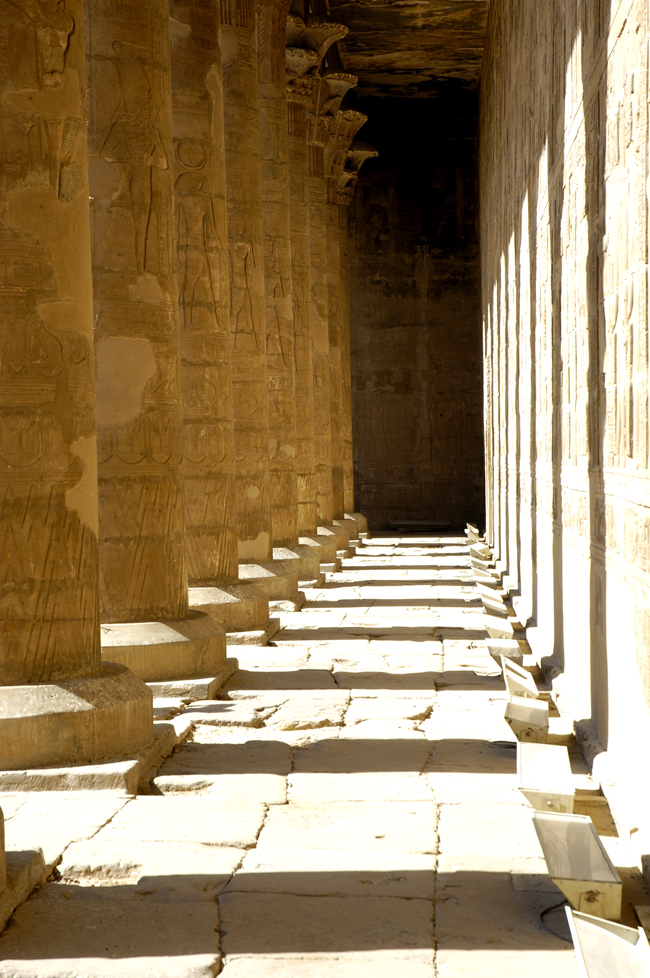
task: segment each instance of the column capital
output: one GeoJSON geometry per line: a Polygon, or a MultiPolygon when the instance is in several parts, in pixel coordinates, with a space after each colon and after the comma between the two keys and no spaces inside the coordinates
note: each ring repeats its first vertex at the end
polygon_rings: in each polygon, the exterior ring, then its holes
{"type": "Polygon", "coordinates": [[[367,122],[367,116],[355,110],[349,109],[345,110],[339,110],[333,115],[325,117],[327,124],[327,136],[325,144],[325,176],[337,182],[344,169],[350,146],[357,132],[367,122]]]}
{"type": "Polygon", "coordinates": [[[348,207],[351,202],[360,173],[360,169],[367,159],[378,157],[378,151],[371,144],[354,141],[346,155],[345,165],[338,178],[338,203],[348,207]]]}
{"type": "Polygon", "coordinates": [[[289,101],[309,106],[313,104],[314,96],[318,81],[316,73],[319,61],[317,52],[307,48],[288,46],[286,50],[286,71],[287,97],[289,101]]]}
{"type": "Polygon", "coordinates": [[[346,72],[327,70],[321,76],[319,111],[321,115],[335,116],[339,109],[342,100],[347,92],[358,84],[358,77],[346,72]]]}
{"type": "Polygon", "coordinates": [[[330,47],[348,34],[349,30],[347,26],[325,18],[308,17],[307,21],[290,13],[287,20],[287,46],[306,48],[315,52],[318,57],[318,65],[322,61],[330,47]]]}

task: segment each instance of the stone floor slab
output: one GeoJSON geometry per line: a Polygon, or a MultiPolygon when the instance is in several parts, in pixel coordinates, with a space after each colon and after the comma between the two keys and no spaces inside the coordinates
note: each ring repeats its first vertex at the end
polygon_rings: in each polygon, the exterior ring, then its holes
{"type": "Polygon", "coordinates": [[[433,795],[426,778],[412,774],[372,774],[355,772],[338,774],[292,773],[288,779],[288,793],[291,804],[315,804],[339,801],[380,801],[388,799],[412,801],[433,801],[433,795]]]}

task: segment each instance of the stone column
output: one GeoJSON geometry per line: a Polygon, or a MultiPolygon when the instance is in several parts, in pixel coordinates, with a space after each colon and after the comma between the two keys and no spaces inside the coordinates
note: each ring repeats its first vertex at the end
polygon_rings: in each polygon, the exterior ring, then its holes
{"type": "Polygon", "coordinates": [[[368,536],[368,526],[366,516],[355,511],[354,492],[351,386],[350,308],[349,295],[349,262],[348,258],[349,244],[349,208],[361,167],[366,160],[378,156],[377,150],[372,146],[359,142],[354,142],[346,155],[345,165],[338,178],[340,276],[340,310],[343,395],[342,408],[344,509],[346,519],[353,519],[357,522],[360,539],[368,536]]]}
{"type": "Polygon", "coordinates": [[[2,25],[11,40],[10,56],[1,58],[0,113],[2,124],[0,183],[0,532],[2,538],[0,628],[0,767],[6,770],[94,762],[143,749],[153,738],[151,691],[124,666],[101,661],[99,619],[97,481],[92,295],[85,125],[84,4],[79,0],[68,0],[57,5],[1,3],[2,25]]]}
{"type": "Polygon", "coordinates": [[[230,331],[235,432],[236,483],[236,522],[240,580],[259,585],[272,600],[298,601],[297,570],[289,566],[293,562],[272,560],[272,533],[269,479],[269,423],[267,399],[266,312],[261,181],[261,159],[256,16],[254,0],[222,0],[222,50],[227,188],[228,240],[230,263],[230,331]]]}
{"type": "Polygon", "coordinates": [[[188,610],[182,459],[182,421],[179,368],[179,329],[174,232],[173,163],[168,0],[125,0],[118,5],[88,0],[86,8],[89,37],[89,120],[91,220],[94,283],[100,520],[100,586],[103,656],[128,664],[141,677],[156,683],[222,675],[225,669],[225,631],[205,613],[188,610]]]}
{"type": "Polygon", "coordinates": [[[170,3],[173,169],[178,258],[177,265],[180,331],[180,369],[183,422],[183,464],[185,511],[185,536],[190,606],[210,614],[228,633],[228,644],[251,640],[248,632],[267,628],[269,616],[268,599],[256,587],[239,584],[235,513],[235,463],[230,344],[230,297],[219,0],[174,0],[170,3]]]}

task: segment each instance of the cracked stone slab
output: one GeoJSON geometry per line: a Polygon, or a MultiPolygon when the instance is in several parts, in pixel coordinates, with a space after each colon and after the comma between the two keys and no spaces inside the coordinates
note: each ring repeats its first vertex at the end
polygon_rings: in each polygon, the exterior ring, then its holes
{"type": "Polygon", "coordinates": [[[413,801],[433,801],[433,794],[425,778],[414,774],[345,773],[331,774],[293,773],[288,777],[288,794],[291,804],[324,804],[339,801],[381,801],[387,799],[413,801]]]}
{"type": "Polygon", "coordinates": [[[346,725],[351,726],[369,720],[390,719],[416,720],[423,721],[429,716],[433,707],[431,700],[400,697],[396,698],[367,698],[353,698],[346,714],[346,725]]]}
{"type": "Polygon", "coordinates": [[[0,937],[0,977],[5,978],[154,978],[213,978],[220,966],[217,932],[218,909],[214,899],[194,888],[179,888],[173,892],[144,894],[131,887],[87,887],[50,883],[16,911],[10,927],[0,937]]]}
{"type": "MultiPolygon", "coordinates": [[[[6,850],[42,850],[46,867],[53,867],[63,852],[71,843],[90,838],[130,802],[128,795],[109,792],[27,792],[12,818],[7,817],[5,824],[6,850]]],[[[0,794],[0,804],[5,811],[5,796],[0,794]]],[[[14,799],[18,800],[21,795],[12,795],[14,799]]]]}
{"type": "Polygon", "coordinates": [[[460,857],[464,860],[471,858],[476,872],[482,872],[483,860],[489,860],[498,855],[501,859],[503,868],[508,869],[511,858],[538,856],[541,852],[532,821],[533,810],[524,802],[523,797],[520,805],[507,801],[503,803],[485,802],[480,798],[455,804],[440,806],[440,822],[441,850],[446,858],[460,857]]]}
{"type": "Polygon", "coordinates": [[[397,975],[407,973],[409,978],[430,978],[433,974],[433,952],[408,950],[397,953],[390,951],[337,953],[330,955],[256,955],[252,957],[245,956],[227,959],[222,978],[335,978],[393,978],[397,975]]]}
{"type": "Polygon", "coordinates": [[[426,740],[425,734],[419,729],[419,721],[389,718],[384,720],[363,720],[341,729],[340,740],[351,739],[362,739],[377,740],[383,737],[393,739],[411,739],[426,740]]]}
{"type": "Polygon", "coordinates": [[[285,668],[272,670],[239,670],[222,689],[222,693],[229,693],[239,690],[311,690],[337,688],[334,680],[329,672],[325,670],[307,669],[293,669],[285,668]]]}
{"type": "Polygon", "coordinates": [[[187,792],[192,792],[203,795],[210,795],[225,805],[248,805],[252,804],[283,805],[287,803],[287,789],[285,777],[273,774],[226,774],[198,775],[187,774],[183,775],[162,775],[153,779],[153,786],[164,795],[175,795],[187,792]]]}
{"type": "Polygon", "coordinates": [[[419,773],[425,764],[431,751],[431,745],[424,740],[410,740],[394,741],[389,736],[369,740],[325,741],[311,745],[294,754],[293,772],[336,773],[379,772],[402,772],[419,773]]]}
{"type": "Polygon", "coordinates": [[[342,689],[359,690],[363,689],[384,690],[405,690],[434,693],[436,674],[426,668],[421,671],[413,672],[405,672],[397,674],[388,670],[367,672],[355,671],[335,671],[333,675],[338,685],[342,689]]]}
{"type": "MultiPolygon", "coordinates": [[[[286,776],[292,768],[290,747],[282,743],[272,743],[256,740],[250,740],[243,743],[193,743],[180,745],[160,769],[158,776],[179,776],[186,775],[207,777],[225,774],[235,775],[266,774],[286,776]]],[[[247,736],[244,730],[239,736],[247,736]]]]}
{"type": "Polygon", "coordinates": [[[267,727],[285,730],[296,730],[341,725],[350,699],[349,692],[338,690],[324,691],[319,693],[299,691],[287,700],[268,720],[267,727]]]}
{"type": "Polygon", "coordinates": [[[321,849],[274,848],[269,850],[252,850],[247,853],[241,866],[227,887],[227,892],[281,893],[320,896],[383,896],[433,900],[435,876],[435,856],[431,854],[394,852],[384,850],[360,849],[329,850],[321,849]]]}
{"type": "MultiPolygon", "coordinates": [[[[411,951],[430,951],[433,945],[431,903],[427,900],[410,900],[387,897],[321,897],[257,893],[226,893],[219,897],[223,953],[230,959],[239,955],[330,954],[389,951],[397,958],[411,951]]],[[[402,958],[402,974],[406,965],[406,958],[402,958]]]]}
{"type": "Polygon", "coordinates": [[[258,851],[275,847],[317,849],[384,848],[393,851],[432,853],[437,852],[437,808],[431,801],[406,802],[396,801],[351,802],[334,802],[322,805],[295,805],[271,808],[258,841],[258,851]]]}
{"type": "Polygon", "coordinates": [[[93,839],[71,845],[66,852],[58,868],[64,882],[99,883],[123,883],[137,884],[137,891],[148,893],[180,886],[196,887],[203,892],[215,894],[223,889],[242,861],[242,849],[187,842],[170,844],[145,841],[134,843],[122,842],[118,843],[93,839]]]}
{"type": "Polygon", "coordinates": [[[231,700],[220,700],[218,701],[204,701],[190,705],[184,710],[183,715],[189,717],[193,722],[220,726],[232,726],[259,727],[263,726],[264,720],[272,714],[273,708],[263,707],[243,701],[231,700]]]}
{"type": "Polygon", "coordinates": [[[199,796],[139,796],[127,804],[110,823],[96,837],[98,841],[107,842],[141,840],[172,843],[189,841],[212,845],[247,847],[254,845],[264,819],[265,809],[262,805],[251,805],[244,807],[224,805],[211,797],[199,796]]]}

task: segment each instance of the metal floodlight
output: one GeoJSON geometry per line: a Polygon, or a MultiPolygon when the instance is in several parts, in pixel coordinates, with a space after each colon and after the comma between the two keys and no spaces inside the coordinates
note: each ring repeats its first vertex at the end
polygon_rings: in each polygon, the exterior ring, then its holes
{"type": "Polygon", "coordinates": [[[505,656],[501,656],[500,662],[503,678],[508,692],[510,696],[521,696],[535,699],[539,699],[539,692],[532,676],[524,667],[513,662],[505,656]]]}
{"type": "Polygon", "coordinates": [[[475,543],[480,540],[480,535],[478,527],[468,523],[466,524],[465,533],[469,542],[475,543]]]}
{"type": "Polygon", "coordinates": [[[505,639],[512,640],[514,635],[514,629],[509,619],[500,617],[491,613],[486,613],[484,617],[485,628],[491,638],[498,639],[505,639]]]}
{"type": "Polygon", "coordinates": [[[538,812],[532,817],[551,879],[575,909],[584,913],[588,910],[592,916],[618,921],[621,913],[622,895],[622,882],[605,849],[589,816],[544,812],[538,812]]]}
{"type": "Polygon", "coordinates": [[[500,657],[503,656],[521,665],[523,661],[523,654],[518,642],[513,639],[489,639],[486,643],[490,654],[497,664],[501,665],[500,657]]]}
{"type": "Polygon", "coordinates": [[[478,583],[477,585],[485,610],[493,614],[499,615],[508,618],[508,611],[500,595],[485,587],[478,583]]]}
{"type": "Polygon", "coordinates": [[[505,709],[505,718],[518,740],[539,743],[546,743],[548,738],[549,722],[548,702],[542,701],[514,695],[510,697],[505,709]]]}
{"type": "Polygon", "coordinates": [[[550,811],[567,814],[573,813],[575,791],[567,747],[540,743],[519,741],[517,745],[517,756],[518,786],[520,791],[535,810],[542,812],[550,811]]]}
{"type": "Polygon", "coordinates": [[[650,978],[650,946],[644,931],[641,927],[636,929],[576,911],[569,907],[565,908],[580,971],[581,978],[650,978]]]}
{"type": "Polygon", "coordinates": [[[493,558],[490,548],[485,545],[478,543],[471,545],[469,549],[471,557],[477,558],[480,560],[486,560],[491,561],[493,558]]]}
{"type": "Polygon", "coordinates": [[[477,570],[495,577],[495,578],[499,578],[500,576],[499,572],[494,568],[492,561],[471,557],[471,565],[473,570],[477,570]]]}

